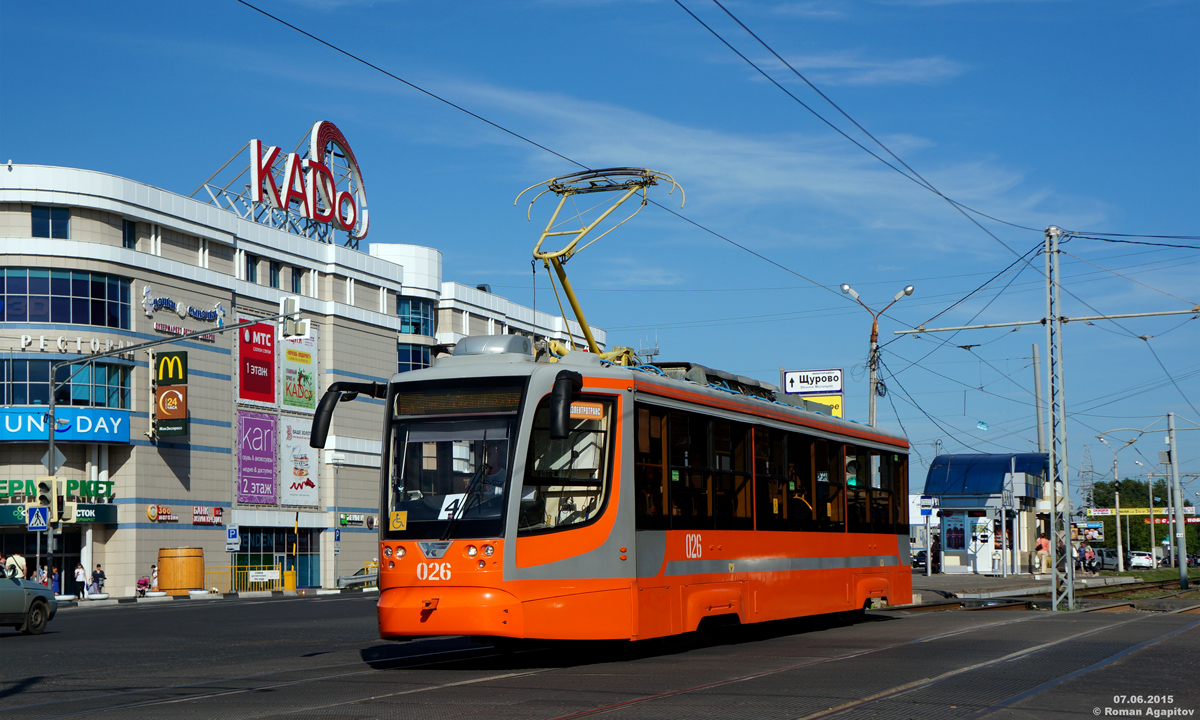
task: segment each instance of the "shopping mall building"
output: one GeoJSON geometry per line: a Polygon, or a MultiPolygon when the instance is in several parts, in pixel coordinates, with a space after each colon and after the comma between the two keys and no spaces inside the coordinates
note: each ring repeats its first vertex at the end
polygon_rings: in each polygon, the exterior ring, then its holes
{"type": "Polygon", "coordinates": [[[482,287],[443,282],[441,254],[436,248],[390,243],[376,236],[365,253],[368,213],[361,171],[342,134],[329,123],[316,123],[306,153],[296,156],[251,140],[225,178],[209,181],[191,198],[122,178],[88,170],[15,164],[0,166],[0,547],[45,562],[47,533],[29,531],[27,508],[36,504],[37,479],[56,468],[58,503],[73,514],[53,527],[54,563],[69,579],[76,564],[104,566],[109,594],[130,597],[163,548],[201,548],[209,574],[219,567],[279,567],[301,587],[331,587],[376,557],[382,401],[350,402],[336,413],[325,450],[312,450],[307,440],[316,403],[327,384],[340,380],[384,381],[395,372],[421,368],[467,334],[523,334],[569,341],[581,337],[575,324],[510,302],[482,287]],[[284,296],[298,296],[302,316],[310,320],[309,338],[282,339],[274,320],[227,331],[228,326],[276,315],[284,296]],[[53,456],[49,441],[51,393],[56,430],[53,456]],[[236,547],[226,552],[230,526],[238,527],[236,547]],[[147,349],[124,348],[189,336],[147,349]]]}

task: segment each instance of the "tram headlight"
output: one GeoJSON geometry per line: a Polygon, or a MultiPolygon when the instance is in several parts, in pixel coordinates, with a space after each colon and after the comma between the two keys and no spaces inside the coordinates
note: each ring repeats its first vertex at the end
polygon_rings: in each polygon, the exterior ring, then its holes
{"type": "Polygon", "coordinates": [[[405,547],[401,545],[402,546],[397,546],[396,551],[396,558],[402,558],[406,555],[406,551],[405,547]]]}
{"type": "Polygon", "coordinates": [[[486,561],[482,559],[481,558],[478,562],[478,566],[481,570],[482,569],[486,567],[486,561]]]}
{"type": "Polygon", "coordinates": [[[383,552],[386,557],[392,557],[393,551],[391,546],[385,546],[383,552]]]}
{"type": "Polygon", "coordinates": [[[494,547],[491,545],[485,545],[483,548],[483,554],[488,557],[491,557],[494,553],[494,547]]]}
{"type": "Polygon", "coordinates": [[[466,549],[466,553],[468,557],[474,557],[478,554],[478,549],[473,545],[468,545],[466,549]]]}
{"type": "Polygon", "coordinates": [[[394,569],[395,567],[395,562],[393,561],[389,561],[388,564],[388,568],[390,569],[394,569]]]}

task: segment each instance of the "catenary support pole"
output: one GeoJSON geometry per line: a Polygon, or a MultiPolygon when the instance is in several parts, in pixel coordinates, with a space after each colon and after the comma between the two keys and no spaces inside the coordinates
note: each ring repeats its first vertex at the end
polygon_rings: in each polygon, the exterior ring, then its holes
{"type": "Polygon", "coordinates": [[[1186,527],[1183,511],[1183,498],[1178,469],[1178,456],[1175,423],[1175,415],[1172,411],[1168,416],[1168,431],[1169,453],[1174,498],[1175,532],[1177,553],[1175,557],[1179,571],[1180,589],[1184,590],[1188,589],[1186,527]]]}

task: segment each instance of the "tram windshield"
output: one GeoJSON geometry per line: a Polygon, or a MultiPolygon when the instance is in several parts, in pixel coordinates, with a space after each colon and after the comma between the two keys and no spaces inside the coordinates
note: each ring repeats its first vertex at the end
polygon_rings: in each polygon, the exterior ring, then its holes
{"type": "Polygon", "coordinates": [[[505,498],[509,484],[516,419],[523,387],[513,385],[466,388],[421,387],[403,390],[396,394],[390,441],[390,462],[385,499],[387,511],[386,536],[397,538],[449,539],[457,537],[497,537],[502,536],[505,498]]]}

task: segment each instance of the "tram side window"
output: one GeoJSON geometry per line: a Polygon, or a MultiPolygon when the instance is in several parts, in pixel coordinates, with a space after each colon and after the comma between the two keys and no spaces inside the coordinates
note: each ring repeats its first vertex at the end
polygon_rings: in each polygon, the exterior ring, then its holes
{"type": "Polygon", "coordinates": [[[676,529],[713,529],[712,473],[708,463],[710,443],[709,418],[696,414],[681,412],[671,412],[668,423],[670,436],[670,468],[669,497],[671,509],[671,528],[676,529]]]}
{"type": "Polygon", "coordinates": [[[850,532],[872,532],[871,511],[873,497],[869,466],[870,456],[866,449],[847,444],[844,450],[844,459],[847,505],[847,524],[850,532]]]}
{"type": "Polygon", "coordinates": [[[786,441],[788,472],[788,486],[791,520],[789,530],[814,530],[819,529],[817,522],[817,496],[813,455],[814,438],[796,433],[787,433],[786,441]]]}
{"type": "Polygon", "coordinates": [[[613,425],[614,405],[612,401],[598,396],[583,396],[572,401],[569,435],[564,439],[551,439],[550,433],[549,395],[540,402],[534,418],[520,503],[518,535],[528,535],[565,529],[590,522],[599,516],[607,501],[610,471],[609,452],[613,425]]]}
{"type": "Polygon", "coordinates": [[[790,505],[789,500],[792,493],[789,489],[788,472],[785,451],[785,433],[779,429],[761,427],[754,429],[754,454],[755,480],[758,498],[758,530],[789,530],[789,520],[794,514],[789,512],[790,505]]]}
{"type": "Polygon", "coordinates": [[[890,455],[882,455],[876,451],[871,451],[868,457],[872,474],[872,480],[870,492],[870,507],[869,512],[872,531],[878,533],[894,533],[894,506],[897,497],[894,492],[893,479],[887,470],[889,465],[886,460],[890,455]]]}
{"type": "Polygon", "coordinates": [[[636,529],[670,529],[670,517],[667,512],[668,489],[667,452],[667,411],[650,407],[639,407],[636,412],[635,430],[636,436],[635,468],[636,502],[636,529]]]}
{"type": "Polygon", "coordinates": [[[843,445],[839,443],[817,438],[813,443],[812,461],[816,484],[816,524],[818,530],[840,532],[845,529],[843,445]]]}
{"type": "Polygon", "coordinates": [[[903,501],[908,495],[907,482],[907,456],[894,453],[884,453],[879,456],[880,486],[882,490],[886,489],[890,497],[886,520],[881,520],[885,528],[881,532],[899,534],[908,532],[907,502],[903,501]]]}
{"type": "Polygon", "coordinates": [[[752,486],[749,462],[749,437],[748,428],[742,424],[723,419],[713,419],[713,494],[712,505],[716,529],[753,529],[752,498],[752,486]]]}

